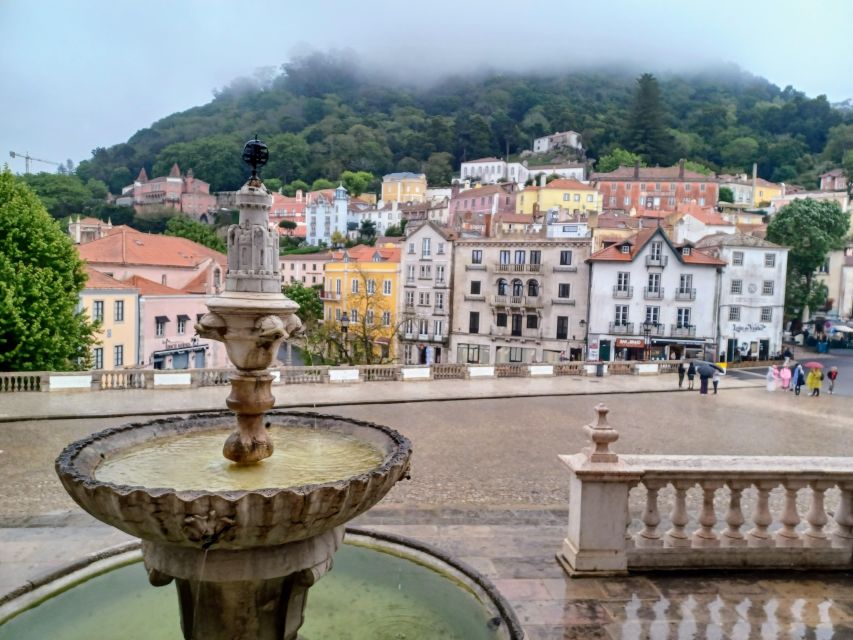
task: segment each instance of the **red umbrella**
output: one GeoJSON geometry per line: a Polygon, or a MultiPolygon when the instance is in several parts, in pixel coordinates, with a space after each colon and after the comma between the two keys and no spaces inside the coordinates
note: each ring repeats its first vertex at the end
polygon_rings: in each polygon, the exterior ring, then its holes
{"type": "Polygon", "coordinates": [[[807,362],[803,364],[804,367],[809,368],[822,368],[825,366],[820,363],[815,361],[810,361],[812,362],[807,362]]]}

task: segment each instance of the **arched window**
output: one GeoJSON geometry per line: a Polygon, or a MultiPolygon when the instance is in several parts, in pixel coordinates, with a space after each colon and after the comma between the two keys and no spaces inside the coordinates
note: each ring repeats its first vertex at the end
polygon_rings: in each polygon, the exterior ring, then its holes
{"type": "Polygon", "coordinates": [[[528,291],[527,295],[531,297],[537,297],[539,294],[539,285],[538,280],[532,279],[527,282],[527,291],[528,291]]]}
{"type": "Polygon", "coordinates": [[[523,282],[519,279],[514,279],[512,282],[512,296],[519,297],[523,295],[523,282]]]}
{"type": "Polygon", "coordinates": [[[508,295],[508,284],[506,279],[500,278],[497,283],[498,291],[498,295],[508,295]]]}

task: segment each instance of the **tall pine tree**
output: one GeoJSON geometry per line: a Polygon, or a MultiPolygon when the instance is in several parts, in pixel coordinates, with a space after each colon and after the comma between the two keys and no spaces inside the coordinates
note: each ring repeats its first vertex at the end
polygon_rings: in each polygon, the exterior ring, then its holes
{"type": "Polygon", "coordinates": [[[660,88],[656,78],[651,74],[645,73],[637,81],[637,90],[629,124],[628,136],[631,146],[631,151],[640,155],[648,165],[667,165],[675,160],[671,156],[672,140],[664,125],[664,108],[661,101],[660,88]]]}

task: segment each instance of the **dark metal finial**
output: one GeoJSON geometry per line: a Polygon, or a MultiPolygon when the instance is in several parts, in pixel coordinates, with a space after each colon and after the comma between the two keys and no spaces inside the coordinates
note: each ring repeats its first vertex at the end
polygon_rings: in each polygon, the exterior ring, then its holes
{"type": "Polygon", "coordinates": [[[256,133],[255,137],[247,142],[244,147],[242,154],[242,160],[252,167],[252,175],[250,180],[260,182],[259,171],[268,161],[269,157],[269,150],[266,144],[260,141],[256,133]]]}

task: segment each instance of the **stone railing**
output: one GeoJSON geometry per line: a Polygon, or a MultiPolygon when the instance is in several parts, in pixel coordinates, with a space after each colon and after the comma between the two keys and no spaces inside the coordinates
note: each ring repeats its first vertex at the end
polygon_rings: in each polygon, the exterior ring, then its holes
{"type": "MultiPolygon", "coordinates": [[[[400,381],[485,378],[573,376],[596,375],[597,367],[602,367],[602,375],[645,375],[674,372],[676,364],[662,361],[618,361],[603,363],[576,361],[553,363],[497,363],[489,365],[445,363],[426,365],[407,365],[299,366],[283,367],[271,369],[275,384],[296,384],[348,382],[400,381]]],[[[99,370],[67,372],[0,373],[0,393],[60,391],[86,391],[183,388],[226,386],[235,370],[230,368],[177,370],[126,369],[109,371],[99,370]]],[[[427,336],[438,341],[446,338],[427,336]]]]}
{"type": "Polygon", "coordinates": [[[571,474],[568,535],[557,558],[571,575],[623,573],[632,570],[682,570],[716,568],[815,568],[848,570],[853,568],[853,458],[838,457],[618,455],[608,448],[618,439],[618,432],[607,423],[608,408],[598,404],[596,422],[584,427],[594,445],[576,455],[559,456],[571,474]],[[637,497],[645,503],[636,522],[629,509],[632,488],[643,486],[637,497]],[[831,501],[832,519],[826,511],[831,501]]]}

